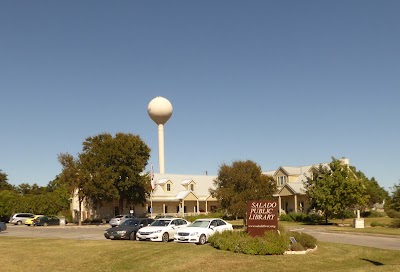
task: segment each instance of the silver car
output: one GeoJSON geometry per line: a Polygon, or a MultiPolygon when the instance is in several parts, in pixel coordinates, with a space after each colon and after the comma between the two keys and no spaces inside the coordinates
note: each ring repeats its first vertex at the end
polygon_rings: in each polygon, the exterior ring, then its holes
{"type": "Polygon", "coordinates": [[[127,214],[123,215],[118,215],[113,218],[109,221],[109,224],[113,227],[118,226],[126,220],[128,219],[135,218],[137,217],[132,214],[127,214]]]}
{"type": "Polygon", "coordinates": [[[22,225],[24,224],[26,219],[35,217],[34,216],[34,214],[30,213],[16,213],[10,218],[9,223],[16,225],[22,225]]]}

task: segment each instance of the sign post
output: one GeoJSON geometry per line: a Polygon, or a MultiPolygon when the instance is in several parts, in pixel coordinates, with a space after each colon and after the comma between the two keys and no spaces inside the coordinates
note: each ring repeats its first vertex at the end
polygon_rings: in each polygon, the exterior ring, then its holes
{"type": "Polygon", "coordinates": [[[277,201],[273,200],[252,200],[247,202],[247,231],[251,237],[262,236],[265,231],[278,230],[278,205],[277,201]]]}

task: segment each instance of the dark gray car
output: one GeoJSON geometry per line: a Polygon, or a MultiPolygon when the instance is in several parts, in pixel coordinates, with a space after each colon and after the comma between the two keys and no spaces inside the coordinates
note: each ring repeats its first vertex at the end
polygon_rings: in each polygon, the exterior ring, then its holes
{"type": "Polygon", "coordinates": [[[7,229],[7,225],[3,222],[0,222],[0,231],[5,231],[7,229]]]}
{"type": "Polygon", "coordinates": [[[124,240],[122,239],[129,240],[136,240],[136,234],[139,229],[143,227],[147,226],[153,222],[154,220],[150,218],[136,218],[134,219],[128,219],[124,221],[121,225],[107,229],[104,234],[105,238],[115,240],[124,240]]]}

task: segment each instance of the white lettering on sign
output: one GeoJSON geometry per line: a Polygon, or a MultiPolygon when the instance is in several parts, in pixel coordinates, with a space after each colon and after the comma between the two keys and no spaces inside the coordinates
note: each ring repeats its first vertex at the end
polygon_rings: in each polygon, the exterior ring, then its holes
{"type": "Polygon", "coordinates": [[[248,219],[249,220],[274,220],[276,215],[274,211],[274,208],[276,208],[277,204],[276,202],[263,202],[265,203],[259,202],[252,202],[251,204],[250,213],[248,219]]]}

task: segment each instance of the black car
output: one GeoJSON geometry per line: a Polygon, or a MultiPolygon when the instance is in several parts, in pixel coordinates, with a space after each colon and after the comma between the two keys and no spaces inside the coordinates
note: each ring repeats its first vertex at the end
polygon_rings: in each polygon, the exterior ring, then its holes
{"type": "Polygon", "coordinates": [[[60,220],[58,217],[54,216],[43,216],[36,218],[32,223],[33,226],[41,226],[56,225],[60,225],[60,220]]]}
{"type": "Polygon", "coordinates": [[[107,229],[104,234],[105,238],[114,240],[115,239],[136,240],[136,234],[139,229],[143,227],[147,226],[153,222],[154,220],[150,218],[135,218],[133,219],[128,219],[124,221],[121,225],[107,229]]]}

